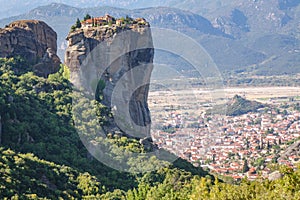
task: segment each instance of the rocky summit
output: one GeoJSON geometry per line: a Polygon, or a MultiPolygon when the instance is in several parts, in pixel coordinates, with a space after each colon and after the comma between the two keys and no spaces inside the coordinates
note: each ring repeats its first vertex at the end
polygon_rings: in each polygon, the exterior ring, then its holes
{"type": "Polygon", "coordinates": [[[40,76],[46,76],[52,73],[57,72],[61,63],[59,58],[56,54],[57,50],[57,35],[55,31],[44,22],[36,20],[19,20],[11,23],[4,28],[0,30],[0,57],[4,57],[8,58],[12,57],[19,56],[26,59],[33,68],[35,73],[40,76]]]}
{"type": "Polygon", "coordinates": [[[146,138],[150,136],[150,124],[151,120],[147,102],[148,96],[150,78],[153,67],[153,62],[154,52],[152,38],[149,23],[141,18],[133,19],[129,18],[125,19],[117,19],[107,16],[110,24],[96,25],[96,23],[91,24],[84,22],[84,26],[72,30],[67,37],[68,45],[65,57],[65,64],[70,68],[71,74],[71,80],[73,84],[87,89],[96,82],[101,83],[100,90],[98,84],[98,92],[102,94],[101,102],[111,110],[114,111],[119,119],[113,118],[110,122],[106,132],[122,133],[123,135],[141,138],[146,138]]]}

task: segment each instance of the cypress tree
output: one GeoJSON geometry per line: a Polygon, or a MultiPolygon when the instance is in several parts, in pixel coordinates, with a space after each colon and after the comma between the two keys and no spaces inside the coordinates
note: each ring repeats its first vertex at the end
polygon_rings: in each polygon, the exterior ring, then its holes
{"type": "Polygon", "coordinates": [[[75,25],[76,28],[81,28],[81,23],[78,17],[75,25]]]}

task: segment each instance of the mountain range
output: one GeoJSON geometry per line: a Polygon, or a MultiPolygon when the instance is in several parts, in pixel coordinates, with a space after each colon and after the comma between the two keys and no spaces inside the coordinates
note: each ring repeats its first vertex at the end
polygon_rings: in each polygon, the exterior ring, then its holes
{"type": "MultiPolygon", "coordinates": [[[[65,38],[69,32],[69,28],[74,24],[77,18],[81,19],[88,13],[93,16],[100,16],[108,13],[113,16],[118,17],[124,17],[127,15],[133,17],[144,17],[154,27],[173,29],[185,34],[200,43],[213,59],[221,71],[230,71],[239,72],[250,71],[256,75],[267,75],[296,73],[300,72],[299,66],[300,62],[299,53],[300,47],[299,1],[288,1],[278,0],[262,1],[254,0],[244,1],[238,0],[230,1],[185,1],[181,2],[174,0],[170,0],[162,2],[156,1],[108,1],[102,1],[101,4],[96,1],[77,1],[71,4],[78,7],[69,6],[65,4],[57,3],[38,7],[24,14],[11,17],[0,20],[0,26],[4,26],[12,21],[19,19],[35,19],[42,20],[49,24],[58,34],[58,55],[63,59],[66,46],[66,42],[65,38]],[[123,7],[119,8],[105,6],[95,7],[88,6],[111,5],[123,7]],[[155,6],[173,6],[171,7],[158,7],[140,8],[147,6],[155,6]],[[139,8],[137,9],[126,9],[128,8],[139,8]],[[174,8],[180,7],[184,9],[174,8]]],[[[188,62],[180,62],[182,66],[176,66],[176,56],[169,56],[168,63],[172,65],[177,69],[187,68],[188,62]]],[[[156,53],[155,62],[161,63],[165,64],[164,56],[160,53],[156,53]]],[[[47,1],[42,1],[38,4],[47,3],[47,1]]],[[[61,1],[59,2],[70,3],[69,1],[61,1]]]]}

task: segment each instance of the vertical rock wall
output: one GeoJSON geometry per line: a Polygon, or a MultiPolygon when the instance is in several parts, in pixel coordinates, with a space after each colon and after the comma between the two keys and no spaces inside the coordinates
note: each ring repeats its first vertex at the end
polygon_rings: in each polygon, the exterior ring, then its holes
{"type": "Polygon", "coordinates": [[[149,85],[153,64],[154,51],[153,46],[150,28],[148,23],[141,25],[135,25],[123,27],[117,26],[108,26],[79,29],[69,34],[67,38],[68,42],[68,47],[66,51],[65,64],[70,68],[71,74],[71,80],[75,85],[80,86],[84,85],[84,88],[91,88],[95,90],[92,86],[95,81],[102,80],[104,87],[100,89],[103,96],[102,103],[115,113],[114,119],[110,121],[109,126],[103,128],[108,132],[120,132],[128,136],[142,138],[150,136],[150,125],[151,121],[150,114],[147,102],[149,89],[149,85]]]}

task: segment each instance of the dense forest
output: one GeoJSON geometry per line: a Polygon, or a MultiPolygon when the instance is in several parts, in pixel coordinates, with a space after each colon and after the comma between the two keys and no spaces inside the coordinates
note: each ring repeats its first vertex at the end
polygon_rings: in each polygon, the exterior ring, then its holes
{"type": "MultiPolygon", "coordinates": [[[[36,76],[23,58],[0,58],[0,167],[0,199],[7,199],[138,199],[283,199],[300,199],[300,170],[294,171],[286,167],[280,167],[283,178],[273,181],[265,180],[249,181],[245,179],[235,184],[229,184],[192,165],[184,160],[178,159],[174,163],[166,165],[160,165],[161,161],[155,158],[145,159],[139,163],[132,161],[127,164],[132,171],[153,166],[155,170],[141,173],[121,172],[106,166],[92,157],[83,145],[74,127],[75,118],[72,114],[72,86],[68,79],[70,70],[62,65],[60,71],[45,78],[36,76]]],[[[120,135],[110,135],[101,142],[111,145],[113,156],[117,157],[119,149],[129,152],[138,152],[142,155],[147,151],[138,140],[120,135]]],[[[96,110],[101,106],[97,100],[94,104],[96,110]]],[[[77,105],[84,107],[87,103],[79,101],[77,105]]],[[[100,114],[98,122],[106,121],[100,114]]]]}

